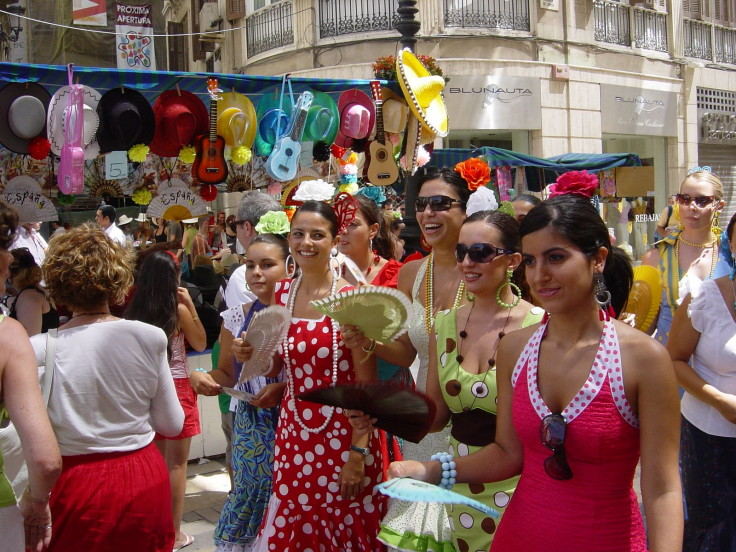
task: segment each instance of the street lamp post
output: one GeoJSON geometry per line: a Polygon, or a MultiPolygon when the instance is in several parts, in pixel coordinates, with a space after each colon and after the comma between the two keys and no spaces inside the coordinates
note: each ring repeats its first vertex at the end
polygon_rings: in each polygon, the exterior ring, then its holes
{"type": "MultiPolygon", "coordinates": [[[[417,40],[415,35],[420,31],[420,23],[415,17],[418,11],[416,7],[417,0],[399,0],[397,11],[400,20],[394,26],[401,35],[400,43],[402,48],[408,48],[414,53],[417,40]]],[[[416,193],[415,177],[411,175],[404,175],[405,195],[405,212],[404,217],[405,229],[402,235],[405,241],[407,250],[414,251],[419,247],[419,241],[420,233],[416,219],[415,207],[416,193]]]]}

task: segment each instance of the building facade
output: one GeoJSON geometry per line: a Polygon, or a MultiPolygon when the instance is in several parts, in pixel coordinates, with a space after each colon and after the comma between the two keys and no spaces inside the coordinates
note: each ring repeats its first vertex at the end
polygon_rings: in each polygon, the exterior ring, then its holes
{"type": "MultiPolygon", "coordinates": [[[[421,24],[416,51],[436,58],[449,81],[445,93],[450,115],[451,134],[439,145],[446,147],[494,145],[545,157],[566,153],[634,152],[652,169],[655,210],[660,210],[691,167],[708,164],[725,180],[731,210],[736,202],[736,0],[647,0],[635,3],[631,0],[419,0],[417,17],[421,24]]],[[[396,0],[166,0],[164,14],[169,28],[223,31],[205,42],[192,40],[187,54],[169,45],[169,60],[187,58],[187,69],[257,74],[341,78],[373,78],[371,63],[380,56],[393,55],[398,47],[396,0]]]]}

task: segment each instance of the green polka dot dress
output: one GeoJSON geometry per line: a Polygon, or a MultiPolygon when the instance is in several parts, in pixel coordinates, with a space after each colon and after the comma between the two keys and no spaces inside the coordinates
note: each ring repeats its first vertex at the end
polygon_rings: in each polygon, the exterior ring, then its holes
{"type": "MultiPolygon", "coordinates": [[[[455,309],[439,312],[435,324],[437,341],[438,374],[444,399],[452,415],[462,415],[463,425],[487,429],[489,421],[496,417],[497,391],[495,367],[487,373],[472,374],[464,370],[457,361],[458,336],[455,309]]],[[[452,505],[449,509],[457,552],[488,552],[499,520],[495,520],[476,510],[458,505],[452,505]]],[[[502,513],[509,502],[518,481],[518,476],[500,482],[480,484],[455,484],[454,491],[489,505],[502,513]]],[[[450,440],[450,452],[456,457],[465,456],[479,450],[483,447],[460,441],[452,434],[450,440]]],[[[542,318],[543,311],[535,307],[525,319],[523,326],[534,324],[542,318]]],[[[468,432],[453,431],[454,434],[468,432]]],[[[474,435],[470,437],[477,438],[477,431],[474,435]]]]}

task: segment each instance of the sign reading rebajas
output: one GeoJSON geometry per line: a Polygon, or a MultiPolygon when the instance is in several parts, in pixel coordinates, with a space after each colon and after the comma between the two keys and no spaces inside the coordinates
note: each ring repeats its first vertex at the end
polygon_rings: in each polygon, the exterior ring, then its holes
{"type": "Polygon", "coordinates": [[[133,5],[116,3],[116,48],[117,68],[122,69],[155,70],[155,60],[153,35],[152,9],[150,4],[142,5],[133,5]]]}

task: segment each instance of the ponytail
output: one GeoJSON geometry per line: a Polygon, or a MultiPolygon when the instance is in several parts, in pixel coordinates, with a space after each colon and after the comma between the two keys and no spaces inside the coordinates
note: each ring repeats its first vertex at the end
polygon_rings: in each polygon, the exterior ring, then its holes
{"type": "Polygon", "coordinates": [[[630,259],[624,250],[618,247],[614,246],[609,249],[609,253],[607,257],[603,274],[606,285],[611,295],[611,303],[617,317],[619,317],[628,299],[631,288],[633,284],[633,271],[630,259]]]}

